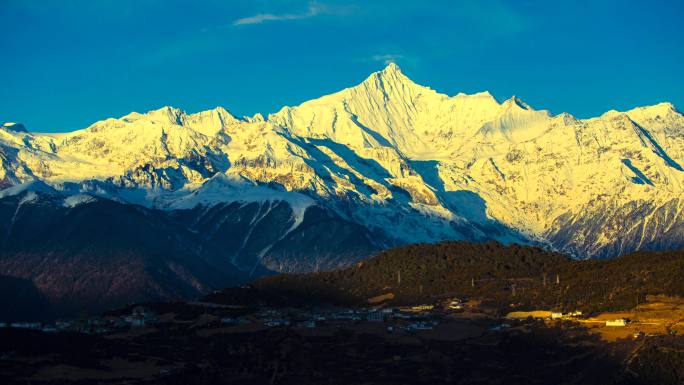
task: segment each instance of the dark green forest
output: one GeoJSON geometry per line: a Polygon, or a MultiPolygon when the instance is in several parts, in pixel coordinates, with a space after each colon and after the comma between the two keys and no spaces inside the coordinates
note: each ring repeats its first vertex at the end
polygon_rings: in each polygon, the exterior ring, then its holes
{"type": "MultiPolygon", "coordinates": [[[[541,248],[516,245],[503,245],[497,242],[473,243],[457,241],[434,244],[416,244],[389,250],[349,268],[326,272],[282,275],[265,278],[254,283],[252,287],[267,293],[279,292],[276,300],[297,299],[302,302],[326,302],[349,305],[364,304],[369,297],[390,293],[394,294],[393,305],[404,305],[436,302],[451,297],[481,299],[505,312],[513,308],[539,308],[593,312],[633,308],[649,294],[684,295],[684,251],[650,252],[637,252],[610,260],[574,260],[562,254],[547,251],[541,248]]],[[[212,300],[221,302],[220,295],[213,295],[212,300]]]]}

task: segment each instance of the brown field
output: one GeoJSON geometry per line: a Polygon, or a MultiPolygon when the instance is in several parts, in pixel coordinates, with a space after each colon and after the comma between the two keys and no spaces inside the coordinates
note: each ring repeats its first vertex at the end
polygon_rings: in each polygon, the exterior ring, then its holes
{"type": "Polygon", "coordinates": [[[629,311],[613,312],[606,312],[582,321],[591,333],[600,335],[604,341],[614,341],[626,338],[635,338],[635,333],[642,333],[646,335],[655,335],[668,334],[672,332],[679,334],[684,333],[684,298],[678,297],[654,296],[647,296],[647,302],[629,311]],[[605,326],[605,321],[619,319],[621,318],[629,320],[627,326],[605,326]]]}

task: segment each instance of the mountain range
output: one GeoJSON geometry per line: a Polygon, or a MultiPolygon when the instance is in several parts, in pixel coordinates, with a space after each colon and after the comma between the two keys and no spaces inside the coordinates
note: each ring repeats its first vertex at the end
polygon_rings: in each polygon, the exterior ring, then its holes
{"type": "Polygon", "coordinates": [[[500,102],[487,92],[448,96],[413,82],[393,63],[356,86],[270,114],[238,118],[222,107],[192,114],[171,107],[99,121],[87,128],[66,133],[33,133],[20,124],[5,123],[0,130],[0,274],[31,280],[52,302],[76,309],[83,305],[121,304],[136,300],[189,297],[272,273],[316,271],[348,266],[383,249],[406,244],[458,240],[535,244],[579,258],[607,258],[638,250],[663,250],[684,247],[684,116],[669,102],[622,112],[610,111],[589,120],[535,109],[516,97],[500,102]]]}

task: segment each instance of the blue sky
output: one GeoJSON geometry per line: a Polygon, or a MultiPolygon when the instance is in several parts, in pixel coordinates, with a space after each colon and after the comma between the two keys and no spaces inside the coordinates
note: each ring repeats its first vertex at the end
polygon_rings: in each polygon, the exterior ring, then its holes
{"type": "Polygon", "coordinates": [[[368,0],[363,1],[307,0],[262,1],[98,0],[23,1],[1,0],[0,7],[4,33],[0,34],[0,121],[20,121],[33,131],[67,131],[83,128],[98,120],[170,105],[194,112],[222,105],[238,116],[273,112],[285,105],[293,105],[356,84],[392,60],[413,80],[447,94],[488,90],[501,101],[515,94],[534,107],[589,118],[610,109],[622,110],[667,100],[684,110],[684,49],[684,1],[547,1],[525,0],[434,1],[368,0]]]}

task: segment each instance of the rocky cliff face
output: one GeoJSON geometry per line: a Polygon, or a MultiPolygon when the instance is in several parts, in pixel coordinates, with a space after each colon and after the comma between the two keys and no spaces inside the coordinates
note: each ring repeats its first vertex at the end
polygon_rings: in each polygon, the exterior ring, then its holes
{"type": "MultiPolygon", "coordinates": [[[[501,103],[488,93],[447,96],[412,82],[392,63],[358,85],[269,115],[238,118],[222,108],[191,114],[170,107],[98,122],[85,129],[63,134],[37,134],[5,124],[0,132],[0,201],[23,199],[22,207],[33,204],[26,194],[46,194],[62,208],[88,211],[95,198],[125,206],[138,205],[191,234],[202,244],[212,244],[218,261],[245,274],[262,269],[277,271],[305,271],[347,265],[380,249],[399,244],[455,239],[540,243],[580,258],[609,257],[634,250],[684,247],[683,209],[684,163],[684,117],[669,102],[624,112],[611,111],[593,119],[578,119],[566,113],[556,115],[534,109],[515,96],[501,103]]],[[[8,241],[15,235],[6,231],[8,241]]]]}

